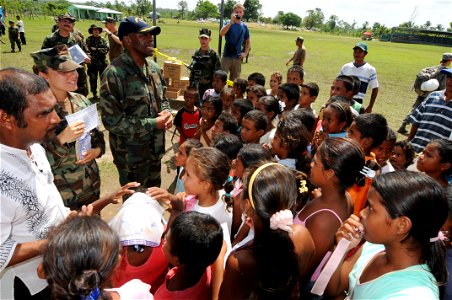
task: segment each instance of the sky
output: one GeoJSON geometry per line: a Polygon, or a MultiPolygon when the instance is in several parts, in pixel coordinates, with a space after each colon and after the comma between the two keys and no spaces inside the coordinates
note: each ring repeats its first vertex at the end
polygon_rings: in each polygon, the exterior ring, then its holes
{"type": "MultiPolygon", "coordinates": [[[[306,16],[306,11],[310,9],[320,8],[324,14],[326,21],[333,14],[337,15],[340,19],[352,24],[354,19],[359,27],[367,20],[371,26],[375,21],[388,27],[392,27],[411,20],[417,25],[423,25],[426,21],[430,21],[433,25],[442,24],[444,28],[449,28],[449,22],[452,22],[452,1],[448,0],[401,0],[397,1],[389,0],[320,0],[313,1],[293,0],[260,0],[263,15],[267,17],[275,17],[278,11],[282,11],[285,13],[291,12],[296,14],[303,18],[306,16]]],[[[179,0],[156,0],[157,8],[177,8],[179,0]]],[[[197,0],[187,0],[189,10],[193,10],[196,6],[197,0]]],[[[222,0],[208,0],[216,5],[222,0]]],[[[239,1],[243,4],[244,0],[239,1]]]]}

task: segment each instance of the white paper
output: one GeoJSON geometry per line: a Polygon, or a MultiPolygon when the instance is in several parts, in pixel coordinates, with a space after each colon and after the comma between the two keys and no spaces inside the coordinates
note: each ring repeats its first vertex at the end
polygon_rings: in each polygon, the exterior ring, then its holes
{"type": "Polygon", "coordinates": [[[84,133],[76,142],[76,155],[78,160],[84,159],[85,157],[84,153],[85,153],[92,148],[91,145],[91,137],[90,133],[84,133]]]}
{"type": "Polygon", "coordinates": [[[87,133],[96,128],[99,126],[99,119],[97,111],[97,104],[93,104],[88,107],[77,112],[66,116],[66,119],[68,123],[69,124],[73,123],[77,121],[83,121],[85,126],[84,134],[85,133],[87,133]]]}
{"type": "Polygon", "coordinates": [[[80,64],[84,62],[85,58],[88,58],[87,54],[82,50],[78,44],[75,44],[75,45],[68,48],[69,51],[72,58],[76,63],[80,64]]]}

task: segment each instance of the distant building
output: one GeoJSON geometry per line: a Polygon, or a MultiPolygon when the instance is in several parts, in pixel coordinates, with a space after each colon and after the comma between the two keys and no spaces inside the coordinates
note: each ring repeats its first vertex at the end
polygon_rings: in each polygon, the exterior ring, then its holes
{"type": "Polygon", "coordinates": [[[123,13],[121,12],[110,9],[84,5],[75,4],[71,4],[68,9],[69,13],[74,16],[78,19],[104,20],[107,16],[115,19],[119,21],[123,13]]]}

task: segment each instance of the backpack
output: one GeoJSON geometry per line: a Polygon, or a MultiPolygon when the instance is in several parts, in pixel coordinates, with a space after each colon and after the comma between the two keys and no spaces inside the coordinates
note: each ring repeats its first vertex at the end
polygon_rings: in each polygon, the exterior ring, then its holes
{"type": "Polygon", "coordinates": [[[435,66],[431,67],[428,67],[421,70],[416,76],[416,77],[413,88],[418,95],[424,97],[425,97],[431,92],[423,91],[421,88],[422,83],[423,83],[431,79],[437,78],[440,74],[441,68],[440,70],[440,66],[435,66]]]}

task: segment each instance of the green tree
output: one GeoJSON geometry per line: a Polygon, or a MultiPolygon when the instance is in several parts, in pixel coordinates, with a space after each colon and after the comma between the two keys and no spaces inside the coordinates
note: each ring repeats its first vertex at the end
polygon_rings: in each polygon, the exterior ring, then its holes
{"type": "MultiPolygon", "coordinates": [[[[230,18],[233,12],[233,8],[236,4],[237,2],[233,0],[227,0],[224,4],[224,18],[230,18]]],[[[219,5],[220,7],[220,4],[219,5]]]]}
{"type": "Polygon", "coordinates": [[[421,28],[426,29],[430,29],[430,28],[432,25],[431,21],[426,21],[426,22],[425,24],[420,26],[421,28]]]}
{"type": "Polygon", "coordinates": [[[326,24],[326,27],[329,32],[333,32],[335,30],[337,23],[339,19],[338,16],[334,15],[331,15],[326,24]]]}
{"type": "Polygon", "coordinates": [[[302,19],[297,15],[293,13],[289,12],[289,13],[284,14],[281,19],[281,24],[287,28],[288,30],[289,26],[299,27],[301,25],[302,19]]]}
{"type": "Polygon", "coordinates": [[[443,28],[442,24],[437,24],[435,28],[437,31],[444,31],[444,26],[443,28]]]}
{"type": "Polygon", "coordinates": [[[211,17],[216,18],[220,17],[219,16],[218,8],[214,4],[209,1],[202,0],[198,0],[198,1],[195,8],[194,13],[195,18],[200,19],[206,19],[211,17]]]}
{"type": "Polygon", "coordinates": [[[308,29],[316,28],[320,28],[323,23],[324,19],[324,15],[320,8],[315,8],[315,10],[307,10],[308,15],[305,17],[303,22],[304,26],[308,29]]]}
{"type": "Polygon", "coordinates": [[[188,5],[187,1],[179,1],[178,6],[179,17],[183,20],[188,10],[188,5]]]}
{"type": "Polygon", "coordinates": [[[257,21],[259,18],[261,14],[262,5],[260,4],[259,0],[245,0],[243,6],[244,4],[245,10],[245,14],[244,18],[248,21],[250,20],[257,21]]]}
{"type": "Polygon", "coordinates": [[[276,24],[282,24],[282,19],[284,15],[284,12],[282,11],[278,11],[278,12],[274,19],[273,18],[273,23],[276,24]]]}
{"type": "Polygon", "coordinates": [[[148,0],[136,0],[136,5],[135,10],[137,15],[140,16],[144,16],[148,15],[148,13],[152,11],[152,5],[150,1],[148,0]]]}

